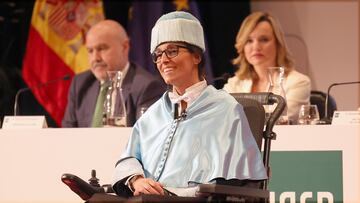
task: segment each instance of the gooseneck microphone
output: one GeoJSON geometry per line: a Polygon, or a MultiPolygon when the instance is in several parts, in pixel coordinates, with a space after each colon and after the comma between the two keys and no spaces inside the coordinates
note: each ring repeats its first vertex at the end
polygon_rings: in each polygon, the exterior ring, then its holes
{"type": "Polygon", "coordinates": [[[324,117],[321,122],[324,124],[329,124],[331,123],[331,119],[329,114],[328,113],[329,94],[332,87],[340,85],[345,85],[356,84],[360,84],[360,81],[352,81],[354,82],[350,82],[334,83],[332,84],[328,87],[327,92],[325,103],[325,108],[324,117]]]}
{"type": "Polygon", "coordinates": [[[227,81],[231,76],[231,74],[230,74],[226,72],[227,73],[225,73],[218,77],[213,78],[212,83],[216,82],[217,81],[223,81],[227,82],[227,81]]]}
{"type": "Polygon", "coordinates": [[[41,83],[33,87],[28,87],[22,88],[18,90],[15,96],[14,107],[14,116],[17,116],[18,112],[18,102],[20,94],[22,93],[30,90],[33,89],[41,88],[50,84],[55,83],[61,81],[69,80],[71,78],[70,74],[67,74],[61,77],[62,78],[58,78],[45,82],[46,83],[41,83]]]}

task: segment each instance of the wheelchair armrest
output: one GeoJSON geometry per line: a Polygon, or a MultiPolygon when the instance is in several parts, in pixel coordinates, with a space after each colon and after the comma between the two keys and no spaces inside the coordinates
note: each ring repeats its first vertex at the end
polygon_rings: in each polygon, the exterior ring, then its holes
{"type": "Polygon", "coordinates": [[[208,202],[207,199],[203,198],[195,197],[188,197],[172,196],[150,195],[143,194],[135,197],[127,198],[123,198],[118,196],[112,195],[105,193],[96,193],[86,202],[89,203],[122,203],[120,202],[127,203],[167,203],[171,202],[176,203],[204,203],[208,202]]]}
{"type": "Polygon", "coordinates": [[[263,198],[268,199],[270,194],[268,190],[258,189],[259,188],[254,188],[239,186],[222,185],[218,184],[200,184],[199,187],[198,193],[200,193],[202,197],[203,195],[208,196],[220,195],[223,196],[229,196],[244,197],[263,198]]]}
{"type": "Polygon", "coordinates": [[[83,200],[87,200],[91,198],[95,193],[105,193],[104,188],[99,187],[95,187],[91,185],[75,175],[66,173],[67,174],[63,174],[61,178],[62,182],[66,184],[71,190],[80,196],[83,200]]]}

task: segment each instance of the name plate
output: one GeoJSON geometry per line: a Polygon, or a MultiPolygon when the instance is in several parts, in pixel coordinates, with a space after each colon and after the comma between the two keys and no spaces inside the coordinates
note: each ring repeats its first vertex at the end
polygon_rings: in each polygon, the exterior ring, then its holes
{"type": "Polygon", "coordinates": [[[47,124],[46,121],[45,116],[5,116],[3,122],[2,129],[38,129],[47,128],[47,124]]]}
{"type": "Polygon", "coordinates": [[[330,124],[334,125],[355,124],[360,124],[360,111],[335,111],[332,119],[332,123],[330,124]]]}

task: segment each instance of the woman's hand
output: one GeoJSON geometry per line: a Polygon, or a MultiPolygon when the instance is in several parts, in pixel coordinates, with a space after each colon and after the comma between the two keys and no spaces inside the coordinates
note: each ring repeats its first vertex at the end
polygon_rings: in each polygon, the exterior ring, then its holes
{"type": "Polygon", "coordinates": [[[133,181],[132,186],[132,187],[134,190],[134,196],[136,196],[142,194],[149,194],[164,195],[164,192],[163,187],[160,183],[153,180],[149,178],[138,177],[137,179],[133,181]]]}

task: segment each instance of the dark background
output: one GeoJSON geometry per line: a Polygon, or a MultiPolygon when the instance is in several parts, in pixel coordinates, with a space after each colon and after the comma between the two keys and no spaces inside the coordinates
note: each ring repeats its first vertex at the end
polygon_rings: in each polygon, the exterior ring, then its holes
{"type": "MultiPolygon", "coordinates": [[[[21,88],[27,87],[21,76],[22,59],[26,50],[26,45],[34,1],[14,1],[5,1],[0,3],[0,120],[2,121],[4,115],[12,115],[15,95],[17,91],[21,88]]],[[[242,21],[250,13],[250,5],[249,1],[197,1],[201,18],[208,44],[213,74],[215,78],[221,76],[225,73],[233,74],[234,69],[230,61],[237,55],[234,47],[235,37],[242,21]]],[[[22,115],[46,115],[49,127],[56,127],[56,125],[43,108],[38,103],[29,90],[21,94],[19,98],[19,113],[22,115]]],[[[113,19],[119,22],[127,29],[128,11],[132,1],[119,1],[103,0],[105,16],[109,19],[113,19]]],[[[214,85],[218,88],[222,88],[224,81],[217,81],[214,85]]]]}

